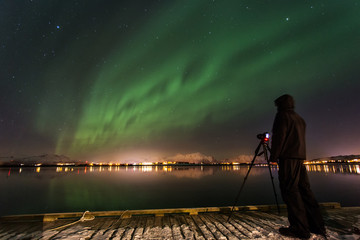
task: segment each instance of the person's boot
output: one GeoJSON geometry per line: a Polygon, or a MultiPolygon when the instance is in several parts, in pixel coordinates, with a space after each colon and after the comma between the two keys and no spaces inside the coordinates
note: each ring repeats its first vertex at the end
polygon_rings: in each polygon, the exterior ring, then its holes
{"type": "Polygon", "coordinates": [[[282,227],[279,229],[279,233],[284,236],[289,237],[299,238],[304,239],[309,239],[310,237],[310,233],[308,232],[306,233],[298,231],[292,227],[291,226],[289,227],[282,227]]]}

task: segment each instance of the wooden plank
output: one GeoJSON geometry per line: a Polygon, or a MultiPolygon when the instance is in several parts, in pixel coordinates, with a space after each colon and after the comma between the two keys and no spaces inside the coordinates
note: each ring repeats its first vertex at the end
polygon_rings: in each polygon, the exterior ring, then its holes
{"type": "Polygon", "coordinates": [[[346,235],[351,233],[346,225],[343,224],[343,218],[338,216],[339,215],[332,215],[332,217],[331,218],[327,218],[325,217],[326,228],[331,231],[337,232],[338,233],[342,235],[346,235]]]}
{"type": "Polygon", "coordinates": [[[4,231],[5,235],[3,236],[10,235],[11,235],[19,233],[24,237],[30,234],[32,234],[32,235],[36,233],[39,234],[39,231],[41,234],[42,226],[41,228],[42,223],[40,222],[26,222],[26,224],[20,224],[24,222],[17,223],[13,222],[12,223],[4,224],[4,231]],[[6,224],[6,228],[5,226],[6,224]]]}
{"type": "Polygon", "coordinates": [[[152,231],[150,230],[154,228],[154,220],[156,220],[152,217],[147,216],[146,219],[145,226],[143,234],[143,239],[148,239],[150,238],[152,234],[151,235],[152,231]]]}
{"type": "Polygon", "coordinates": [[[183,240],[184,238],[184,237],[181,231],[180,225],[178,220],[175,216],[171,215],[173,216],[169,216],[170,226],[172,230],[172,235],[175,240],[183,240]]]}
{"type": "Polygon", "coordinates": [[[216,219],[224,225],[231,233],[231,234],[235,236],[236,238],[241,239],[247,238],[247,236],[238,229],[232,224],[229,222],[227,222],[228,216],[223,214],[214,214],[212,217],[216,219]]]}
{"type": "Polygon", "coordinates": [[[230,219],[229,222],[231,224],[239,231],[243,234],[248,238],[251,238],[252,234],[253,228],[244,222],[243,221],[242,214],[238,213],[234,213],[230,219]]]}
{"type": "Polygon", "coordinates": [[[175,240],[173,231],[172,230],[170,221],[169,216],[166,216],[162,217],[162,224],[163,222],[162,228],[163,234],[161,236],[165,239],[170,239],[175,240]]]}
{"type": "Polygon", "coordinates": [[[115,220],[117,221],[114,226],[115,227],[115,231],[112,235],[112,238],[115,239],[121,239],[125,233],[126,229],[126,228],[130,223],[131,219],[119,219],[115,220]]]}
{"type": "MultiPolygon", "coordinates": [[[[119,216],[123,214],[130,218],[133,215],[155,215],[162,216],[165,214],[178,214],[182,213],[186,214],[195,215],[199,213],[214,212],[228,212],[233,208],[228,206],[226,207],[214,207],[192,208],[159,209],[132,210],[120,211],[99,211],[89,212],[85,215],[88,217],[93,216],[97,217],[102,216],[119,216]]],[[[20,215],[4,216],[0,217],[0,221],[13,221],[17,219],[38,220],[40,219],[44,221],[54,221],[61,218],[80,218],[85,212],[73,212],[71,213],[58,213],[38,214],[20,215]]],[[[235,206],[235,211],[256,210],[267,211],[276,209],[276,205],[250,205],[248,206],[235,206]]],[[[321,208],[332,209],[341,208],[341,204],[334,202],[329,202],[325,203],[320,203],[321,208]]],[[[286,207],[283,203],[279,208],[285,209],[286,207]]]]}
{"type": "Polygon", "coordinates": [[[218,214],[210,213],[206,214],[204,214],[205,217],[216,226],[216,227],[227,239],[232,240],[238,239],[238,237],[233,234],[225,225],[226,222],[221,219],[214,217],[218,214]]]}
{"type": "Polygon", "coordinates": [[[2,240],[6,240],[15,238],[17,235],[17,233],[15,232],[10,233],[6,232],[4,233],[1,235],[0,235],[2,240]]]}
{"type": "Polygon", "coordinates": [[[125,231],[121,239],[128,240],[132,239],[135,229],[137,225],[138,219],[136,217],[132,217],[129,222],[129,224],[125,227],[125,231]]]}
{"type": "Polygon", "coordinates": [[[147,231],[145,240],[146,239],[167,239],[167,236],[169,239],[173,239],[171,231],[164,221],[163,217],[153,217],[154,220],[150,226],[149,224],[149,231],[147,231]],[[163,230],[166,229],[166,231],[163,230]]]}
{"type": "Polygon", "coordinates": [[[3,234],[2,235],[5,239],[6,237],[6,235],[16,235],[17,231],[15,230],[19,228],[19,225],[15,223],[2,223],[3,234]]]}
{"type": "Polygon", "coordinates": [[[60,220],[49,222],[44,222],[43,225],[43,231],[45,231],[53,229],[70,224],[78,220],[79,219],[62,219],[64,220],[60,220]]]}
{"type": "Polygon", "coordinates": [[[267,237],[272,238],[280,238],[281,236],[279,232],[278,231],[279,228],[288,226],[288,221],[286,217],[284,217],[273,215],[270,219],[268,214],[267,213],[259,212],[257,213],[253,212],[249,212],[245,214],[252,218],[252,222],[257,221],[261,228],[268,231],[267,236],[267,237]]]}
{"type": "Polygon", "coordinates": [[[25,238],[37,239],[41,238],[43,233],[43,229],[42,222],[31,222],[33,223],[29,224],[29,228],[23,230],[23,234],[24,234],[23,238],[27,239],[25,238]]]}
{"type": "Polygon", "coordinates": [[[212,232],[208,228],[205,223],[201,220],[199,216],[192,216],[192,218],[197,226],[201,231],[203,235],[206,238],[204,239],[208,239],[211,240],[216,239],[212,232]]]}
{"type": "Polygon", "coordinates": [[[345,226],[352,226],[354,223],[359,221],[360,209],[360,208],[356,209],[357,208],[353,208],[347,209],[346,208],[341,210],[338,209],[333,211],[332,215],[333,219],[334,217],[340,221],[345,226]]]}
{"type": "Polygon", "coordinates": [[[208,214],[201,214],[203,215],[199,215],[199,217],[207,227],[212,233],[215,237],[217,239],[221,240],[226,239],[226,236],[217,228],[215,224],[210,221],[206,216],[208,214]]]}
{"type": "Polygon", "coordinates": [[[184,238],[185,239],[190,240],[194,240],[195,238],[194,234],[190,229],[189,225],[187,223],[183,214],[181,215],[175,215],[173,216],[177,219],[180,226],[180,230],[184,238]]]}
{"type": "MultiPolygon", "coordinates": [[[[0,235],[0,239],[4,239],[8,234],[6,231],[5,232],[1,232],[0,235]]],[[[16,235],[16,233],[13,234],[16,235]]]]}
{"type": "Polygon", "coordinates": [[[250,238],[257,238],[263,236],[267,236],[269,233],[270,232],[260,226],[257,222],[253,222],[247,215],[246,213],[242,214],[242,216],[241,214],[243,223],[247,225],[251,230],[250,238]]]}
{"type": "Polygon", "coordinates": [[[250,214],[254,216],[255,217],[261,217],[265,218],[270,221],[273,221],[280,224],[282,222],[287,220],[287,218],[286,214],[282,213],[280,213],[280,215],[272,213],[266,212],[253,211],[250,213],[251,212],[247,213],[250,214]]]}
{"type": "Polygon", "coordinates": [[[330,209],[339,209],[341,208],[341,204],[337,202],[325,202],[323,203],[319,203],[319,204],[321,208],[330,209]]]}
{"type": "Polygon", "coordinates": [[[257,228],[261,234],[262,235],[268,238],[281,238],[281,236],[278,230],[281,227],[287,226],[287,222],[283,221],[282,223],[278,223],[272,222],[261,217],[259,217],[255,218],[247,213],[245,215],[244,213],[244,218],[247,221],[251,222],[258,226],[257,228]]]}
{"type": "MultiPolygon", "coordinates": [[[[120,214],[115,217],[97,217],[93,221],[79,222],[61,229],[55,230],[51,230],[52,228],[74,222],[77,220],[75,219],[58,220],[53,222],[37,222],[19,221],[22,219],[14,219],[10,222],[0,221],[0,239],[63,239],[67,238],[102,239],[172,239],[177,240],[190,239],[194,240],[217,239],[225,239],[282,238],[278,232],[278,228],[287,225],[287,220],[286,213],[281,213],[280,217],[275,212],[245,211],[247,212],[234,212],[232,218],[227,222],[228,215],[214,212],[202,213],[192,216],[187,214],[171,214],[160,217],[141,215],[135,215],[128,219],[122,219],[120,214]]],[[[353,208],[337,208],[329,209],[324,212],[324,218],[327,229],[332,238],[345,238],[349,239],[357,234],[355,228],[360,225],[360,207],[353,208]]]]}
{"type": "Polygon", "coordinates": [[[136,229],[135,228],[134,234],[132,239],[135,240],[141,239],[143,238],[144,228],[146,228],[146,217],[142,216],[137,217],[139,218],[136,229]]]}
{"type": "Polygon", "coordinates": [[[98,240],[109,239],[112,234],[113,234],[114,230],[112,229],[111,228],[115,220],[114,218],[103,218],[105,219],[101,219],[102,224],[101,227],[96,230],[94,228],[95,232],[89,237],[94,240],[98,240]]]}
{"type": "Polygon", "coordinates": [[[154,217],[148,216],[146,222],[146,226],[143,233],[143,239],[166,239],[162,236],[164,235],[163,230],[163,217],[158,217],[160,216],[154,217]]]}
{"type": "Polygon", "coordinates": [[[57,234],[51,237],[54,238],[60,238],[64,239],[69,238],[69,236],[80,239],[82,238],[87,239],[91,238],[95,236],[99,233],[99,230],[104,229],[108,226],[109,222],[104,219],[95,219],[90,222],[86,221],[88,222],[74,221],[71,225],[59,230],[57,234]]]}
{"type": "Polygon", "coordinates": [[[71,234],[71,232],[78,231],[78,227],[79,228],[81,233],[87,235],[90,230],[90,235],[95,231],[91,231],[91,228],[99,224],[99,220],[94,219],[91,223],[84,222],[78,221],[81,219],[79,218],[77,219],[70,219],[58,220],[54,222],[44,222],[44,228],[42,236],[46,239],[57,237],[65,236],[67,234],[71,234]]]}
{"type": "Polygon", "coordinates": [[[188,226],[190,231],[191,231],[193,235],[196,240],[204,240],[205,238],[205,236],[201,230],[197,225],[194,220],[192,216],[184,216],[186,215],[182,216],[184,220],[186,225],[188,226]]]}
{"type": "Polygon", "coordinates": [[[162,228],[163,226],[163,222],[162,224],[163,217],[159,217],[155,216],[154,226],[157,227],[158,227],[162,228]]]}
{"type": "Polygon", "coordinates": [[[72,238],[76,238],[79,239],[85,237],[90,237],[93,232],[89,229],[85,229],[79,225],[75,225],[68,227],[58,232],[58,233],[51,237],[51,238],[60,239],[67,239],[70,235],[72,238]]]}

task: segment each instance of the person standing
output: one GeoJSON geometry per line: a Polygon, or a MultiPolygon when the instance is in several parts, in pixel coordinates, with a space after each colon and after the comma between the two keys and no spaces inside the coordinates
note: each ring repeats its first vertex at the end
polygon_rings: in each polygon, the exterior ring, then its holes
{"type": "Polygon", "coordinates": [[[323,219],[321,214],[319,205],[311,189],[306,169],[303,163],[306,158],[306,149],[305,136],[306,122],[294,110],[294,98],[286,93],[275,100],[275,104],[277,108],[277,113],[273,124],[272,135],[270,162],[278,162],[279,166],[279,171],[278,175],[279,179],[281,193],[283,200],[287,206],[288,213],[289,227],[283,227],[279,229],[280,234],[291,237],[310,238],[310,233],[320,234],[326,237],[326,232],[323,219]]]}

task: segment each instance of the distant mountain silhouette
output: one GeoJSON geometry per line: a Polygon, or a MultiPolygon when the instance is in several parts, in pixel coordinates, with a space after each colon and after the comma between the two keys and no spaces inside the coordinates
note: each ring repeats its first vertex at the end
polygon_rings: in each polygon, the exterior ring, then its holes
{"type": "Polygon", "coordinates": [[[14,165],[17,166],[23,165],[30,166],[37,164],[46,165],[54,165],[58,163],[70,163],[75,161],[73,160],[72,160],[68,157],[63,155],[49,154],[44,154],[42,155],[35,156],[21,157],[12,157],[14,156],[6,157],[0,157],[0,166],[14,165]]]}

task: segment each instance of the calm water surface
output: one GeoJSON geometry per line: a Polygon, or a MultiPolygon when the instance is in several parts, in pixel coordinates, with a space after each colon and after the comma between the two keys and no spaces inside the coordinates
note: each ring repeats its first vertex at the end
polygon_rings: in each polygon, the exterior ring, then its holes
{"type": "MultiPolygon", "coordinates": [[[[44,213],[56,212],[118,210],[193,207],[222,206],[231,206],[248,170],[247,166],[197,166],[175,167],[111,167],[67,167],[58,168],[54,167],[30,168],[0,168],[0,189],[1,193],[0,204],[0,215],[44,213]]],[[[360,206],[360,165],[323,165],[321,166],[307,166],[312,189],[319,202],[339,202],[344,206],[360,206]]],[[[275,200],[268,168],[264,167],[255,167],[251,171],[237,205],[275,204],[275,200]]],[[[279,202],[282,203],[278,186],[277,169],[272,170],[279,202]]]]}

